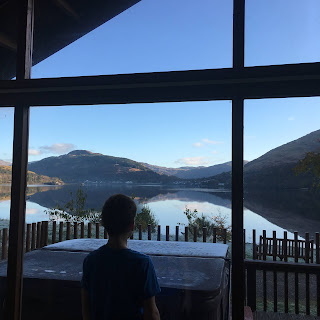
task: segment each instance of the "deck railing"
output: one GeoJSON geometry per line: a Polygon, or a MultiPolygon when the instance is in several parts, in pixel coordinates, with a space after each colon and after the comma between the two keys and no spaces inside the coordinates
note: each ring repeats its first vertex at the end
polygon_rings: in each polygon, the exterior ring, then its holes
{"type": "MultiPolygon", "coordinates": [[[[52,244],[66,240],[82,238],[102,238],[107,239],[108,235],[105,229],[98,223],[86,223],[69,222],[43,221],[26,225],[25,236],[25,252],[29,252],[33,250],[41,248],[49,244],[52,244]]],[[[140,240],[144,239],[162,241],[160,240],[171,241],[201,241],[205,242],[210,241],[214,243],[219,242],[227,243],[227,229],[221,229],[213,228],[212,232],[212,236],[208,237],[207,227],[205,227],[199,230],[195,227],[191,230],[186,226],[181,231],[181,226],[176,226],[174,235],[170,234],[170,230],[169,226],[166,226],[165,236],[161,234],[161,225],[157,226],[156,232],[152,233],[152,226],[148,224],[146,232],[143,232],[142,225],[138,225],[137,229],[131,238],[140,240]]],[[[2,260],[7,258],[8,246],[8,228],[0,230],[0,249],[1,253],[0,258],[2,260]]]]}
{"type": "Polygon", "coordinates": [[[312,315],[320,316],[320,278],[319,233],[315,233],[314,239],[310,239],[310,234],[306,232],[304,240],[298,239],[298,233],[294,232],[294,239],[287,239],[287,232],[284,232],[283,238],[278,238],[275,230],[272,238],[267,238],[265,229],[258,244],[256,244],[255,237],[256,233],[253,229],[252,259],[245,260],[247,286],[246,284],[247,296],[247,303],[253,311],[258,310],[279,312],[312,315]]]}

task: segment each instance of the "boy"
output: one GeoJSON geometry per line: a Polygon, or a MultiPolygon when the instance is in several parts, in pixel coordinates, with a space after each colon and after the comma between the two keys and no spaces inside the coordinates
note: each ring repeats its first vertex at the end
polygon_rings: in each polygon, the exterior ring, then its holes
{"type": "Polygon", "coordinates": [[[155,301],[155,295],[159,293],[160,289],[151,259],[145,255],[127,248],[127,240],[131,235],[134,229],[134,221],[136,214],[136,203],[130,198],[121,194],[117,194],[110,197],[105,203],[102,212],[102,223],[109,235],[109,239],[107,244],[92,252],[85,259],[83,265],[83,277],[81,282],[82,310],[84,320],[109,320],[124,319],[129,320],[133,319],[156,320],[161,319],[155,301]]]}

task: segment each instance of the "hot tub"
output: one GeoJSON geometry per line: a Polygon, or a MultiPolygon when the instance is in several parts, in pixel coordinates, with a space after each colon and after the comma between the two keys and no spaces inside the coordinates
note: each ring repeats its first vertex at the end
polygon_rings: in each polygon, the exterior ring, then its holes
{"type": "MultiPolygon", "coordinates": [[[[178,242],[168,242],[128,240],[128,248],[150,255],[153,262],[162,292],[156,297],[157,303],[162,319],[227,319],[228,315],[229,289],[229,277],[228,246],[223,244],[178,242]]],[[[105,244],[108,240],[90,239],[76,239],[62,242],[25,254],[24,265],[23,312],[22,319],[53,319],[57,320],[68,319],[81,319],[80,282],[82,275],[82,263],[87,253],[105,244]]],[[[0,297],[4,297],[4,288],[6,273],[6,260],[0,263],[0,297]]]]}

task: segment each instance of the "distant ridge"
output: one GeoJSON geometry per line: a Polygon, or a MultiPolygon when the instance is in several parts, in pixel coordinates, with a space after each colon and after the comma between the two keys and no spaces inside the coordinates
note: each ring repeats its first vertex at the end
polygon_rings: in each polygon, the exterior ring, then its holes
{"type": "Polygon", "coordinates": [[[0,166],[7,166],[11,165],[11,163],[3,160],[0,160],[0,166]]]}
{"type": "Polygon", "coordinates": [[[92,152],[84,150],[76,150],[67,154],[55,157],[51,157],[30,163],[29,164],[28,168],[38,174],[46,175],[50,177],[56,176],[68,183],[107,183],[111,182],[144,183],[170,183],[177,179],[166,175],[161,175],[147,168],[140,163],[126,158],[115,157],[92,152]]]}
{"type": "MultiPolygon", "coordinates": [[[[202,166],[196,167],[190,167],[170,168],[152,165],[145,163],[141,163],[148,168],[160,174],[165,174],[175,176],[182,179],[196,179],[209,177],[217,175],[222,173],[231,171],[231,162],[226,162],[224,163],[206,167],[202,166]]],[[[249,162],[244,160],[244,166],[249,162]]]]}

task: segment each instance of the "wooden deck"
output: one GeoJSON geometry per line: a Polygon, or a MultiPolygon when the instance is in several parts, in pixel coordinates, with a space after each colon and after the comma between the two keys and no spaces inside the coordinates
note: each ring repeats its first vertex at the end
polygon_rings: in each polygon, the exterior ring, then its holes
{"type": "Polygon", "coordinates": [[[283,313],[265,312],[259,311],[261,312],[254,312],[253,315],[253,319],[256,320],[311,320],[320,319],[320,317],[311,316],[301,315],[289,314],[283,313]]]}

